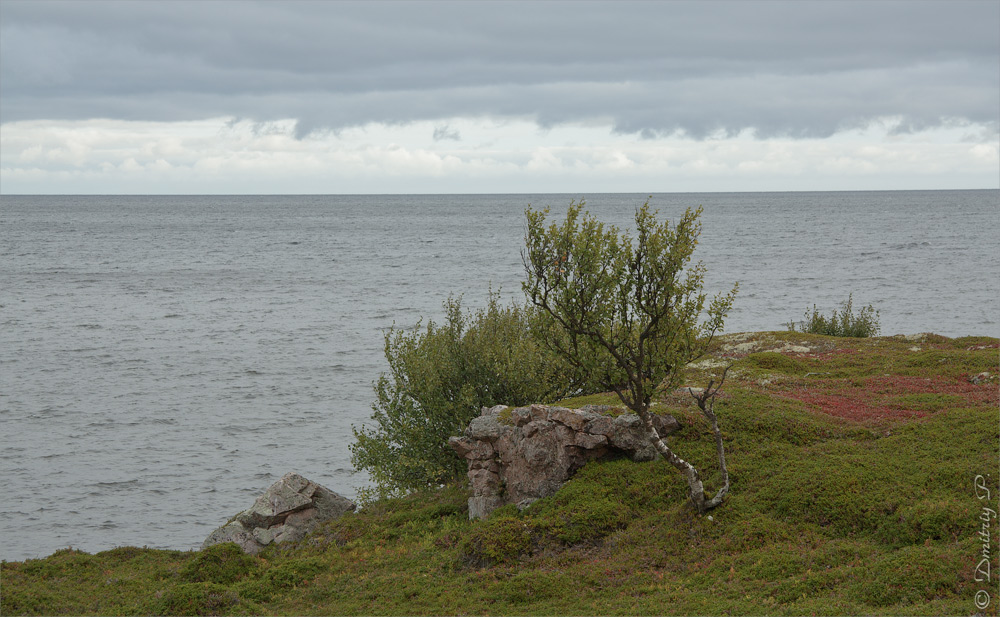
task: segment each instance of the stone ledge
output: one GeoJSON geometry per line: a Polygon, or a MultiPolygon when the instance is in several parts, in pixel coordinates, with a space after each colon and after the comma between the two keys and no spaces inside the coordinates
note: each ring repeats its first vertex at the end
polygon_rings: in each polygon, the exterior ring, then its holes
{"type": "MultiPolygon", "coordinates": [[[[450,438],[449,445],[467,461],[472,493],[469,502],[469,518],[483,518],[498,507],[512,503],[522,507],[556,492],[576,471],[590,460],[625,455],[636,461],[654,460],[658,455],[648,439],[640,418],[632,413],[612,418],[603,414],[609,408],[589,406],[576,410],[556,406],[534,405],[512,409],[500,405],[492,408],[483,408],[481,415],[471,421],[463,436],[450,438]]],[[[671,416],[654,416],[654,426],[662,437],[680,429],[679,423],[671,416]]]]}

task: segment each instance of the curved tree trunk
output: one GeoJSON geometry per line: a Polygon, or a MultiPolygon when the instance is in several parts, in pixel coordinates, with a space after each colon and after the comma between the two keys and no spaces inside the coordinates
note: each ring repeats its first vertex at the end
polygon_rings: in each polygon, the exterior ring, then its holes
{"type": "Polygon", "coordinates": [[[689,497],[700,514],[722,503],[719,494],[709,502],[705,502],[704,487],[697,469],[672,451],[658,433],[652,423],[651,417],[647,411],[639,413],[647,431],[648,439],[665,460],[681,472],[686,478],[689,488],[689,497]],[[710,502],[716,502],[710,506],[710,502]]]}
{"type": "Polygon", "coordinates": [[[728,470],[726,464],[723,440],[714,411],[714,401],[729,369],[727,366],[718,385],[713,388],[714,380],[709,382],[708,387],[698,394],[689,389],[703,414],[710,423],[716,443],[716,449],[723,481],[723,485],[711,499],[706,499],[703,486],[698,470],[689,463],[674,453],[660,436],[653,425],[648,409],[635,409],[646,429],[649,440],[666,461],[684,474],[689,487],[689,496],[700,514],[719,506],[728,493],[730,486],[728,470]]]}

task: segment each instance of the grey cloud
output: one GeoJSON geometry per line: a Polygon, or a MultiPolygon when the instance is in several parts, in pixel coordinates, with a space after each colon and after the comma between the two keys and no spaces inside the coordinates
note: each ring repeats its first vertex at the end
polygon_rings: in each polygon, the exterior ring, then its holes
{"type": "Polygon", "coordinates": [[[997,125],[1000,102],[1000,5],[992,2],[888,2],[536,3],[142,2],[53,2],[4,0],[0,14],[0,120],[105,118],[175,120],[234,115],[262,122],[294,117],[297,136],[372,122],[442,121],[457,116],[529,117],[543,126],[608,119],[617,132],[650,136],[681,133],[696,137],[753,129],[758,136],[821,137],[889,115],[902,119],[896,130],[913,130],[959,122],[997,125]]]}
{"type": "Polygon", "coordinates": [[[444,125],[435,128],[432,137],[434,141],[451,140],[456,141],[460,141],[461,139],[459,131],[453,129],[448,125],[444,125]]]}

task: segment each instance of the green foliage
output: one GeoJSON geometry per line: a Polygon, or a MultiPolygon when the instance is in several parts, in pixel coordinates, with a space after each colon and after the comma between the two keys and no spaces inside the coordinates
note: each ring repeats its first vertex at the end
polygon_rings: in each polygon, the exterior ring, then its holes
{"type": "Polygon", "coordinates": [[[969,519],[975,519],[976,511],[968,501],[949,497],[936,496],[931,499],[925,499],[902,505],[883,520],[876,535],[885,544],[902,546],[922,544],[927,541],[946,541],[958,539],[966,533],[969,519]]]}
{"type": "Polygon", "coordinates": [[[942,559],[940,552],[930,547],[919,545],[905,547],[897,551],[877,558],[866,564],[849,587],[850,594],[871,607],[887,607],[897,605],[921,605],[932,599],[956,595],[962,577],[959,573],[968,565],[950,555],[942,559]]]}
{"type": "Polygon", "coordinates": [[[967,401],[962,397],[954,395],[930,393],[923,393],[919,394],[911,394],[895,397],[889,401],[894,406],[906,409],[925,412],[936,412],[948,409],[967,406],[967,401]]]}
{"type": "MultiPolygon", "coordinates": [[[[45,585],[20,586],[12,588],[10,584],[5,584],[5,588],[0,595],[0,614],[7,615],[46,615],[57,614],[68,602],[64,595],[57,590],[45,585]]],[[[32,577],[37,577],[39,573],[22,570],[21,575],[32,577]]]]}
{"type": "Polygon", "coordinates": [[[533,527],[516,515],[500,514],[491,517],[473,529],[462,544],[461,549],[464,560],[471,565],[488,566],[516,561],[521,556],[529,552],[532,544],[533,527]]]}
{"type": "MultiPolygon", "coordinates": [[[[677,474],[663,473],[665,462],[593,461],[581,469],[555,494],[520,511],[513,505],[497,509],[489,520],[469,522],[466,509],[467,491],[459,484],[379,501],[320,527],[304,541],[272,548],[221,575],[207,575],[216,561],[203,553],[124,547],[92,555],[65,549],[43,559],[1,563],[0,615],[70,615],[225,614],[232,615],[557,614],[946,615],[973,614],[975,593],[985,587],[973,577],[983,547],[980,535],[984,502],[977,500],[973,478],[996,468],[1000,438],[996,421],[996,385],[969,385],[970,366],[996,360],[997,339],[929,341],[949,352],[949,361],[920,368],[929,383],[952,383],[966,400],[963,406],[948,406],[916,420],[907,416],[885,428],[833,417],[786,396],[789,392],[889,372],[895,377],[915,370],[904,363],[914,342],[894,339],[839,339],[777,332],[760,340],[787,337],[796,343],[825,346],[821,352],[794,358],[810,371],[837,373],[820,378],[795,377],[763,389],[752,379],[733,378],[716,408],[726,418],[728,462],[735,479],[730,497],[707,518],[682,505],[686,484],[677,474]],[[190,582],[189,578],[236,580],[232,583],[190,582]]],[[[680,418],[685,428],[669,436],[697,466],[713,460],[716,448],[708,428],[685,420],[696,413],[693,403],[660,399],[656,406],[680,418]]],[[[209,554],[237,557],[220,547],[209,554]]],[[[908,403],[932,400],[906,397],[908,403]]]]}
{"type": "Polygon", "coordinates": [[[459,298],[445,301],[446,321],[440,325],[429,321],[425,328],[409,331],[394,328],[385,337],[385,354],[391,369],[376,381],[372,425],[353,429],[356,442],[351,447],[353,466],[369,473],[377,488],[362,494],[362,498],[393,496],[423,487],[449,482],[465,473],[465,463],[446,445],[449,437],[458,435],[483,406],[527,404],[557,399],[578,390],[582,383],[581,374],[535,341],[538,330],[546,327],[536,310],[515,305],[501,306],[497,294],[491,294],[486,309],[464,313],[459,298]]]}
{"type": "Polygon", "coordinates": [[[771,372],[775,372],[795,375],[805,373],[805,367],[800,361],[777,352],[759,352],[747,356],[744,361],[745,364],[751,366],[771,372]]]}
{"type": "Polygon", "coordinates": [[[604,225],[582,210],[584,203],[571,203],[564,223],[546,226],[547,210],[527,210],[526,247],[522,255],[526,271],[523,289],[530,302],[543,310],[551,330],[560,334],[546,339],[553,351],[618,394],[627,407],[642,413],[648,409],[655,389],[677,387],[683,367],[704,353],[713,335],[721,330],[738,288],[725,295],[718,295],[710,304],[705,322],[698,322],[705,308],[706,296],[702,291],[705,268],[701,263],[690,264],[701,230],[699,218],[702,209],[688,210],[675,226],[657,221],[647,202],[635,211],[636,239],[604,225]]]}
{"type": "Polygon", "coordinates": [[[371,543],[387,545],[412,537],[425,537],[430,529],[439,530],[451,525],[456,521],[468,522],[467,508],[468,492],[464,484],[455,483],[441,488],[419,490],[402,497],[382,499],[370,502],[360,512],[347,514],[322,526],[314,532],[308,544],[321,550],[331,548],[349,550],[358,545],[371,543]]]}
{"type": "Polygon", "coordinates": [[[701,232],[700,211],[688,209],[676,225],[659,221],[647,202],[635,210],[636,239],[612,226],[607,228],[582,209],[583,203],[571,203],[564,224],[544,226],[548,211],[527,210],[526,247],[522,254],[527,277],[522,287],[531,304],[539,308],[554,335],[546,339],[551,350],[613,392],[644,421],[656,450],[688,478],[690,499],[700,513],[718,506],[730,489],[721,436],[712,407],[722,381],[712,391],[710,382],[698,403],[706,419],[713,425],[724,482],[714,497],[706,500],[699,472],[691,464],[673,453],[652,427],[649,412],[654,394],[660,388],[670,391],[680,385],[686,366],[706,353],[715,334],[721,331],[738,289],[738,283],[727,295],[718,294],[708,307],[705,321],[698,323],[705,309],[704,265],[690,263],[701,232]]]}
{"type": "Polygon", "coordinates": [[[638,464],[624,458],[604,461],[593,461],[580,470],[553,496],[536,501],[523,511],[510,504],[493,511],[488,519],[476,523],[461,544],[462,562],[475,567],[490,567],[499,564],[509,564],[539,552],[558,551],[567,546],[598,545],[610,535],[628,527],[638,512],[654,504],[666,508],[676,504],[663,496],[678,487],[675,475],[662,473],[662,461],[638,464]]]}
{"type": "Polygon", "coordinates": [[[815,304],[811,313],[808,309],[805,314],[805,320],[796,325],[793,321],[787,324],[788,329],[793,332],[798,331],[829,336],[863,338],[876,336],[880,333],[879,312],[869,305],[861,309],[857,314],[853,314],[853,294],[850,294],[848,299],[843,305],[841,311],[834,310],[832,314],[828,317],[821,314],[815,304]]]}
{"type": "Polygon", "coordinates": [[[234,607],[241,602],[238,594],[224,585],[208,582],[176,585],[168,590],[153,604],[151,614],[156,615],[217,615],[230,613],[234,607]]]}
{"type": "Polygon", "coordinates": [[[280,592],[293,589],[315,576],[326,569],[322,562],[315,558],[291,560],[270,568],[258,578],[244,581],[235,588],[239,596],[256,602],[267,602],[280,592]]]}
{"type": "Polygon", "coordinates": [[[649,473],[654,469],[660,468],[660,464],[637,464],[627,459],[591,462],[569,480],[556,495],[532,504],[526,513],[540,535],[559,544],[570,545],[599,540],[614,532],[627,527],[637,511],[634,505],[643,500],[659,500],[666,491],[662,473],[649,473]],[[641,470],[632,470],[638,466],[641,470]]]}
{"type": "Polygon", "coordinates": [[[259,567],[256,559],[244,553],[235,543],[227,542],[211,546],[203,550],[193,559],[185,565],[179,574],[182,580],[193,583],[208,582],[226,585],[246,577],[251,574],[259,567]]]}

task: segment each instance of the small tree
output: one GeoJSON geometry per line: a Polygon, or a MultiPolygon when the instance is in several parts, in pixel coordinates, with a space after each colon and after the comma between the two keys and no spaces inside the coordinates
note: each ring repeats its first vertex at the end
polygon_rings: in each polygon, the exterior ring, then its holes
{"type": "Polygon", "coordinates": [[[660,386],[672,389],[680,385],[682,368],[704,354],[715,333],[721,330],[738,288],[717,296],[709,304],[706,321],[698,323],[707,299],[702,290],[705,269],[701,263],[689,265],[701,231],[699,219],[701,209],[687,210],[676,226],[658,222],[647,201],[635,212],[636,242],[613,226],[607,228],[582,210],[584,203],[571,203],[564,224],[545,227],[548,210],[527,210],[526,246],[522,254],[527,277],[522,287],[530,302],[550,318],[560,335],[548,338],[548,345],[570,363],[595,377],[607,389],[613,390],[625,405],[641,418],[651,443],[668,462],[683,473],[689,485],[689,496],[700,513],[717,506],[727,494],[729,486],[721,435],[712,407],[721,384],[711,384],[695,397],[715,433],[724,485],[712,499],[706,499],[698,470],[671,450],[655,429],[649,412],[653,394],[660,386]]]}

